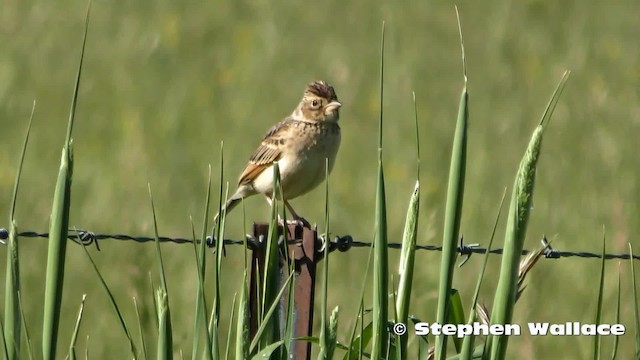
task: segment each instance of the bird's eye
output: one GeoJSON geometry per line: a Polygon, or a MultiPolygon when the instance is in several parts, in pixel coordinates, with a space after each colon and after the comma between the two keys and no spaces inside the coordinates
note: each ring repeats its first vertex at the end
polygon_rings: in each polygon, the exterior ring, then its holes
{"type": "Polygon", "coordinates": [[[312,108],[316,109],[319,108],[320,104],[320,101],[315,99],[313,99],[311,104],[312,108]]]}

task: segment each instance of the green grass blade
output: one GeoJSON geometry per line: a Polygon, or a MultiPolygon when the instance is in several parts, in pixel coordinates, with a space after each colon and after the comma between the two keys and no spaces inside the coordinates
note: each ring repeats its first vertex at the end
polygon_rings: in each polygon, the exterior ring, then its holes
{"type": "Polygon", "coordinates": [[[206,240],[208,229],[209,212],[211,195],[211,166],[209,166],[207,189],[204,209],[203,224],[200,243],[197,247],[194,240],[194,250],[197,263],[198,281],[194,321],[194,331],[192,349],[192,360],[196,360],[201,336],[201,330],[205,331],[206,350],[205,348],[206,359],[212,360],[211,345],[211,340],[208,332],[206,314],[207,314],[206,303],[204,293],[204,284],[206,264],[206,251],[207,247],[206,240]]]}
{"type": "Polygon", "coordinates": [[[238,309],[235,344],[236,349],[235,354],[235,359],[245,359],[249,357],[249,335],[250,311],[248,299],[249,287],[247,275],[248,273],[248,268],[246,265],[243,275],[242,287],[238,304],[238,309]]]}
{"type": "Polygon", "coordinates": [[[220,154],[219,203],[218,214],[221,214],[218,218],[218,223],[213,225],[216,227],[212,236],[215,240],[216,253],[213,259],[215,272],[214,278],[215,280],[212,311],[209,321],[209,331],[210,336],[211,352],[215,360],[219,359],[218,328],[221,301],[220,296],[220,277],[222,254],[224,250],[224,244],[222,240],[224,237],[226,218],[226,208],[222,212],[222,206],[227,202],[229,185],[226,185],[226,191],[223,198],[224,170],[224,142],[221,142],[220,149],[220,154]]]}
{"type": "MultiPolygon", "coordinates": [[[[194,337],[192,347],[192,360],[193,360],[197,357],[199,345],[199,339],[201,335],[201,330],[204,330],[205,336],[205,346],[204,355],[207,360],[212,360],[213,356],[211,352],[211,339],[208,331],[206,313],[207,313],[205,297],[204,296],[204,273],[202,272],[205,253],[198,250],[201,250],[201,246],[206,240],[206,236],[203,236],[200,246],[196,245],[196,240],[195,231],[192,219],[191,219],[194,254],[196,260],[198,279],[198,285],[196,299],[196,307],[200,308],[196,311],[194,323],[194,337]]],[[[203,227],[206,233],[206,222],[203,227]]],[[[208,213],[206,209],[204,213],[208,213]]]]}
{"type": "Polygon", "coordinates": [[[171,320],[169,300],[168,290],[159,239],[156,213],[150,184],[148,184],[148,188],[150,199],[153,220],[156,251],[156,255],[158,262],[158,269],[160,280],[160,286],[156,291],[158,323],[158,329],[159,335],[157,347],[157,359],[162,360],[173,359],[172,323],[171,320]]]}
{"type": "Polygon", "coordinates": [[[77,318],[72,335],[70,344],[69,349],[68,358],[71,360],[76,360],[76,352],[75,348],[77,340],[77,337],[79,330],[82,317],[86,298],[86,294],[83,294],[81,304],[77,318]]]}
{"type": "Polygon", "coordinates": [[[71,150],[69,141],[63,151],[62,160],[54,197],[50,226],[49,248],[48,253],[44,304],[43,335],[43,359],[54,359],[57,345],[58,330],[61,308],[62,291],[64,279],[64,269],[69,218],[70,195],[71,185],[71,176],[73,163],[71,150]]]}
{"type": "MultiPolygon", "coordinates": [[[[400,347],[401,340],[400,336],[391,331],[389,338],[389,344],[387,352],[385,359],[394,360],[400,360],[402,355],[400,347]]],[[[391,298],[392,304],[397,304],[397,293],[394,289],[391,292],[391,298]]],[[[392,307],[393,313],[392,318],[397,320],[398,316],[397,310],[395,306],[392,307]]],[[[396,283],[393,274],[390,275],[391,287],[395,286],[396,283]]],[[[392,325],[395,326],[395,324],[392,325]]]]}
{"type": "MultiPolygon", "coordinates": [[[[405,225],[405,231],[403,237],[403,242],[401,256],[400,282],[398,288],[397,314],[399,314],[397,321],[408,324],[408,313],[410,306],[410,302],[415,256],[415,249],[418,226],[420,187],[420,142],[417,103],[415,92],[412,92],[412,97],[414,108],[414,117],[416,140],[416,176],[417,180],[413,195],[411,198],[405,225]]],[[[408,357],[407,347],[408,341],[408,337],[405,333],[400,339],[399,352],[399,358],[404,359],[408,357]]]]}
{"type": "Polygon", "coordinates": [[[640,324],[639,301],[639,297],[638,297],[636,280],[634,264],[633,249],[631,243],[629,243],[630,266],[632,285],[632,289],[634,309],[635,348],[635,355],[636,359],[640,359],[640,324]]]}
{"type": "Polygon", "coordinates": [[[328,346],[326,351],[327,359],[333,359],[335,349],[337,345],[337,330],[338,324],[339,306],[336,306],[332,312],[329,320],[328,339],[328,346]]]}
{"type": "MultiPolygon", "coordinates": [[[[596,311],[595,318],[595,324],[598,325],[601,323],[602,313],[603,298],[604,288],[605,266],[606,241],[606,240],[603,228],[602,249],[602,253],[600,273],[600,279],[598,291],[598,295],[596,311]]],[[[600,334],[596,333],[596,334],[593,338],[594,343],[593,346],[593,360],[599,360],[601,357],[601,348],[602,338],[600,334]]]]}
{"type": "Polygon", "coordinates": [[[219,360],[218,345],[217,339],[218,335],[218,331],[217,329],[218,323],[218,316],[216,310],[216,303],[214,298],[214,302],[209,318],[208,328],[208,332],[211,337],[211,352],[213,355],[214,360],[219,360]]]}
{"type": "MultiPolygon", "coordinates": [[[[495,235],[506,196],[506,187],[503,192],[499,208],[496,217],[487,248],[486,254],[485,254],[481,270],[479,274],[474,293],[467,324],[472,325],[476,318],[476,308],[480,290],[493,242],[495,238],[495,235]]],[[[460,354],[460,359],[466,360],[472,358],[473,351],[473,347],[475,336],[472,334],[464,337],[460,354]]]]}
{"type": "Polygon", "coordinates": [[[366,346],[372,335],[372,322],[366,328],[370,328],[368,337],[365,342],[361,341],[364,336],[364,331],[367,329],[363,327],[364,317],[364,296],[366,288],[368,275],[370,270],[374,252],[373,253],[374,248],[370,246],[368,259],[364,275],[359,299],[360,299],[358,311],[357,310],[358,317],[357,317],[353,327],[349,342],[349,349],[345,355],[344,360],[352,360],[361,358],[357,355],[361,353],[363,346],[366,346]],[[358,337],[356,337],[356,332],[358,328],[358,322],[360,322],[360,333],[358,337]]]}
{"type": "MultiPolygon", "coordinates": [[[[288,288],[288,292],[286,309],[283,313],[285,303],[281,303],[278,319],[276,335],[275,339],[283,339],[284,343],[277,355],[283,359],[287,359],[292,352],[294,344],[292,340],[294,336],[295,328],[294,318],[295,314],[295,295],[293,290],[295,287],[295,281],[290,281],[288,288]]],[[[279,251],[280,256],[279,261],[279,282],[285,276],[295,272],[295,260],[290,259],[289,250],[289,237],[287,229],[288,225],[283,225],[282,230],[282,237],[277,240],[282,239],[282,246],[279,251]],[[285,273],[285,269],[284,264],[289,264],[288,273],[285,273]]],[[[278,197],[284,204],[284,193],[282,187],[282,183],[278,180],[278,197]]],[[[282,206],[281,216],[283,220],[283,224],[287,224],[287,217],[286,206],[282,206]]]]}
{"type": "MultiPolygon", "coordinates": [[[[149,283],[150,289],[150,293],[155,294],[155,290],[156,288],[151,272],[148,272],[149,283]]],[[[152,296],[152,302],[153,306],[154,314],[158,314],[158,306],[157,301],[155,296],[156,295],[152,296]]],[[[154,324],[155,325],[157,329],[159,325],[157,316],[153,316],[154,324]]]]}
{"type": "Polygon", "coordinates": [[[235,306],[237,295],[237,293],[234,293],[234,295],[232,299],[231,314],[229,322],[229,326],[228,330],[226,346],[225,355],[225,359],[228,360],[229,358],[230,347],[231,339],[233,332],[232,333],[233,318],[235,306]]]}
{"type": "MultiPolygon", "coordinates": [[[[291,281],[289,286],[288,293],[287,305],[287,309],[285,321],[284,342],[283,352],[282,356],[288,359],[294,351],[294,345],[295,319],[295,282],[291,281]]],[[[287,260],[289,264],[289,273],[295,272],[295,261],[291,261],[287,260]]]]}
{"type": "Polygon", "coordinates": [[[158,311],[157,316],[159,325],[158,330],[157,355],[157,360],[165,360],[172,359],[173,349],[172,351],[171,337],[170,316],[169,312],[168,295],[163,287],[159,287],[156,291],[156,301],[158,305],[158,311]]]}
{"type": "MultiPolygon", "coordinates": [[[[620,320],[621,298],[621,272],[620,261],[618,264],[618,273],[617,290],[616,307],[615,324],[620,324],[620,320]]],[[[614,335],[613,339],[611,360],[615,360],[616,358],[618,349],[619,341],[619,335],[614,335]]]]}
{"type": "Polygon", "coordinates": [[[104,279],[101,274],[90,254],[85,246],[82,247],[99,279],[100,283],[107,293],[108,297],[117,316],[119,320],[121,326],[128,340],[132,358],[137,360],[137,351],[132,337],[125,320],[109,287],[104,279]]]}
{"type": "MultiPolygon", "coordinates": [[[[416,323],[417,324],[423,322],[425,322],[413,315],[412,315],[408,317],[410,318],[409,319],[415,328],[416,323]]],[[[428,337],[427,335],[417,335],[416,337],[422,340],[427,344],[429,344],[428,337]]]]}
{"type": "Polygon", "coordinates": [[[33,352],[33,348],[31,339],[26,322],[26,320],[24,312],[24,308],[22,304],[21,295],[22,294],[18,293],[18,300],[20,308],[21,318],[22,324],[22,328],[24,331],[24,335],[26,340],[29,359],[31,360],[35,359],[35,356],[33,352]]]}
{"type": "Polygon", "coordinates": [[[329,338],[329,320],[327,314],[328,282],[329,256],[329,245],[328,241],[330,240],[329,217],[329,185],[328,176],[329,172],[328,167],[328,159],[325,159],[325,238],[326,236],[325,242],[323,259],[324,259],[321,300],[321,322],[320,345],[320,351],[318,355],[318,360],[326,360],[332,358],[333,349],[335,348],[335,341],[331,342],[329,338]]]}
{"type": "Polygon", "coordinates": [[[56,355],[57,342],[61,309],[62,292],[64,280],[64,270],[68,230],[72,175],[73,171],[73,154],[71,138],[75,115],[83,62],[89,20],[90,2],[87,10],[80,59],[72,99],[66,137],[62,152],[61,162],[54,194],[49,231],[49,246],[47,260],[46,279],[44,299],[43,330],[42,334],[43,354],[43,359],[48,360],[54,359],[56,355]]]}
{"type": "Polygon", "coordinates": [[[285,340],[281,340],[274,343],[268,345],[262,349],[259,353],[252,357],[252,360],[260,360],[269,359],[274,352],[281,346],[283,345],[284,341],[285,340]]]}
{"type": "Polygon", "coordinates": [[[20,359],[20,348],[21,328],[22,322],[20,319],[20,309],[17,297],[20,292],[20,267],[18,259],[18,233],[15,221],[11,220],[10,223],[9,238],[7,242],[7,271],[5,275],[4,320],[4,330],[3,335],[7,359],[20,359]]]}
{"type": "MultiPolygon", "coordinates": [[[[258,328],[256,332],[255,336],[250,345],[250,354],[254,351],[259,342],[262,338],[263,333],[267,328],[269,321],[273,316],[277,309],[279,304],[279,302],[285,291],[289,283],[292,279],[295,273],[291,273],[276,296],[274,300],[265,314],[262,322],[258,328]]],[[[263,349],[270,345],[272,344],[267,344],[263,349]]]]}
{"type": "MultiPolygon", "coordinates": [[[[460,100],[451,158],[445,214],[440,272],[438,305],[437,310],[437,323],[445,324],[448,317],[448,307],[450,303],[450,290],[452,286],[459,234],[463,201],[467,150],[468,104],[467,79],[464,48],[460,29],[460,38],[462,50],[464,82],[460,100]]],[[[446,351],[447,337],[439,334],[436,338],[435,347],[435,359],[441,360],[446,357],[446,351]]]]}
{"type": "Polygon", "coordinates": [[[4,338],[9,341],[6,343],[7,353],[7,359],[20,359],[21,328],[22,321],[18,295],[21,290],[20,282],[19,259],[18,233],[15,218],[15,211],[20,180],[25,156],[29,138],[35,107],[35,101],[34,101],[24,141],[17,171],[11,203],[11,207],[9,219],[10,226],[9,235],[7,243],[7,258],[5,280],[5,299],[4,326],[4,338]]]}
{"type": "MultiPolygon", "coordinates": [[[[415,187],[409,202],[406,219],[402,243],[399,271],[399,275],[398,294],[396,304],[396,322],[407,324],[409,311],[411,293],[413,277],[415,257],[416,242],[418,227],[420,188],[419,180],[417,179],[415,187]]],[[[408,334],[404,334],[400,339],[400,343],[398,347],[401,359],[407,359],[407,346],[408,334]]]]}
{"type": "Polygon", "coordinates": [[[134,306],[136,314],[136,316],[138,324],[138,330],[141,343],[142,354],[142,359],[148,359],[146,343],[144,334],[143,330],[142,319],[139,310],[137,301],[135,297],[133,297],[134,306]]]}
{"type": "Polygon", "coordinates": [[[376,197],[374,252],[373,279],[373,323],[372,358],[378,359],[384,356],[387,352],[389,338],[389,334],[387,330],[388,314],[388,259],[387,236],[386,206],[385,197],[384,174],[382,160],[383,105],[384,89],[383,83],[384,67],[384,41],[385,25],[383,21],[381,44],[380,108],[379,133],[378,158],[377,186],[376,197]]]}
{"type": "Polygon", "coordinates": [[[381,158],[379,158],[378,169],[378,175],[376,197],[376,233],[374,241],[373,286],[373,339],[372,358],[377,359],[386,354],[389,335],[387,330],[388,314],[388,257],[386,219],[386,213],[385,192],[383,168],[381,158]]]}
{"type": "MultiPolygon", "coordinates": [[[[257,314],[256,314],[258,321],[258,327],[264,317],[264,311],[262,303],[262,293],[263,289],[259,281],[253,282],[249,281],[249,284],[255,288],[256,299],[258,299],[257,308],[257,314]]],[[[255,279],[260,279],[260,271],[259,266],[255,266],[253,274],[255,277],[255,279]]],[[[253,314],[250,316],[254,316],[253,314]]]]}
{"type": "Polygon", "coordinates": [[[429,351],[430,353],[430,348],[427,342],[423,339],[420,337],[418,341],[418,360],[430,360],[433,356],[432,354],[430,357],[429,351]]]}
{"type": "Polygon", "coordinates": [[[88,360],[89,358],[89,336],[87,335],[85,351],[85,360],[88,360]]]}
{"type": "Polygon", "coordinates": [[[359,335],[350,340],[348,347],[348,349],[343,358],[343,360],[354,360],[362,358],[359,353],[360,349],[366,347],[372,337],[373,333],[373,323],[371,322],[365,327],[363,327],[359,335]]]}
{"type": "MultiPolygon", "coordinates": [[[[459,325],[460,324],[464,324],[465,322],[464,310],[462,304],[461,297],[457,289],[451,289],[449,310],[448,314],[449,314],[447,323],[459,325]]],[[[460,353],[462,344],[462,339],[455,336],[451,338],[455,341],[454,342],[455,348],[457,353],[460,353]]]]}
{"type": "MultiPolygon", "coordinates": [[[[361,340],[358,347],[358,360],[362,359],[364,354],[365,354],[364,350],[367,345],[368,345],[368,341],[373,338],[373,321],[369,324],[371,327],[371,334],[368,340],[365,337],[365,330],[363,321],[361,321],[360,324],[360,336],[361,340]]],[[[361,320],[364,316],[364,308],[363,310],[360,314],[361,320]]]]}
{"type": "Polygon", "coordinates": [[[219,216],[217,219],[218,223],[213,223],[214,231],[213,236],[220,236],[221,227],[224,223],[223,218],[226,213],[226,208],[223,214],[222,208],[226,201],[223,197],[223,193],[224,187],[223,188],[224,180],[224,143],[225,142],[221,141],[220,148],[220,163],[219,176],[218,199],[218,212],[219,216]]]}
{"type": "MultiPolygon", "coordinates": [[[[521,256],[532,202],[536,173],[536,167],[541,148],[543,132],[549,120],[564,86],[568,78],[569,72],[565,71],[547,106],[540,122],[533,134],[521,162],[514,182],[512,196],[509,211],[500,274],[492,311],[491,324],[511,324],[516,297],[518,277],[521,256]]],[[[506,353],[508,336],[488,337],[487,341],[491,341],[491,359],[503,359],[506,353]]]]}
{"type": "Polygon", "coordinates": [[[14,185],[10,214],[10,221],[15,221],[15,210],[17,202],[17,197],[23,166],[29,139],[32,125],[33,118],[35,111],[36,102],[34,100],[26,132],[19,161],[18,169],[15,180],[14,185]]]}
{"type": "MultiPolygon", "coordinates": [[[[275,190],[272,195],[271,221],[265,249],[264,274],[262,285],[263,286],[261,307],[262,309],[262,314],[265,314],[267,307],[273,304],[280,288],[280,268],[279,264],[280,260],[280,256],[278,248],[278,223],[276,219],[278,211],[277,194],[275,190]]],[[[262,321],[265,328],[261,336],[260,344],[262,349],[263,348],[275,342],[279,337],[279,316],[269,317],[269,321],[265,323],[266,315],[262,321]]],[[[277,161],[273,167],[273,177],[274,189],[280,189],[280,175],[277,161]]],[[[251,350],[253,353],[253,345],[251,350]]]]}
{"type": "MultiPolygon", "coordinates": [[[[5,336],[4,337],[4,332],[0,332],[0,336],[2,340],[4,354],[6,359],[8,358],[8,353],[5,336]]],[[[4,325],[1,318],[0,319],[0,327],[1,325],[3,329],[4,327],[4,325]]]]}
{"type": "MultiPolygon", "coordinates": [[[[220,309],[221,304],[220,289],[220,282],[222,263],[222,257],[225,250],[223,241],[224,237],[226,222],[226,216],[227,210],[225,209],[220,216],[219,221],[214,238],[219,241],[214,242],[216,249],[214,259],[215,278],[214,295],[214,300],[209,329],[211,348],[211,352],[215,360],[219,359],[219,346],[218,341],[220,309]]],[[[222,197],[223,183],[223,177],[224,173],[222,170],[224,166],[224,142],[221,142],[220,153],[220,176],[219,199],[219,206],[227,202],[230,184],[226,183],[224,197],[222,197]]],[[[220,208],[218,213],[220,214],[220,208]]]]}

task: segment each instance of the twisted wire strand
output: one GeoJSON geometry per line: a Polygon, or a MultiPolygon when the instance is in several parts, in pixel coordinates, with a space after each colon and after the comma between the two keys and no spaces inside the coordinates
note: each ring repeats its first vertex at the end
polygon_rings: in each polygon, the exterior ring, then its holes
{"type": "MultiPolygon", "coordinates": [[[[100,234],[85,230],[77,229],[69,229],[68,239],[85,246],[95,244],[99,251],[99,241],[111,239],[112,240],[133,241],[141,243],[155,241],[155,237],[143,236],[137,236],[126,234],[100,234]]],[[[372,242],[354,240],[350,235],[335,236],[329,243],[329,252],[336,251],[345,252],[353,248],[372,247],[372,242]]],[[[543,243],[546,247],[543,257],[553,259],[574,257],[585,258],[602,258],[602,254],[585,251],[562,251],[554,249],[543,239],[543,243]]],[[[478,244],[465,244],[461,238],[457,251],[461,255],[466,256],[461,265],[468,260],[472,254],[487,254],[487,249],[482,247],[478,244]]],[[[193,239],[174,237],[159,236],[158,241],[181,244],[194,242],[193,239]]],[[[48,238],[49,234],[45,232],[25,231],[17,233],[19,237],[32,238],[48,238]]],[[[416,245],[416,250],[431,251],[442,251],[442,246],[432,245],[416,245]]],[[[630,259],[630,254],[618,254],[604,253],[604,259],[608,260],[615,259],[630,259]]],[[[224,239],[224,245],[245,245],[245,240],[224,239]]],[[[8,229],[0,228],[0,242],[4,244],[9,235],[8,229]]],[[[261,241],[247,234],[247,243],[253,248],[261,241]]],[[[388,249],[400,249],[403,244],[398,242],[388,242],[388,249]]],[[[215,247],[215,241],[209,236],[205,240],[208,247],[215,247]]],[[[489,254],[503,254],[503,248],[490,249],[489,254]]],[[[317,239],[321,242],[321,250],[325,246],[326,238],[321,236],[317,239]]],[[[533,251],[522,249],[522,255],[527,255],[533,251]]],[[[640,260],[640,255],[634,255],[633,259],[640,260]]],[[[288,243],[299,243],[299,240],[292,240],[288,243]]],[[[195,243],[200,243],[200,239],[196,239],[195,243]]]]}

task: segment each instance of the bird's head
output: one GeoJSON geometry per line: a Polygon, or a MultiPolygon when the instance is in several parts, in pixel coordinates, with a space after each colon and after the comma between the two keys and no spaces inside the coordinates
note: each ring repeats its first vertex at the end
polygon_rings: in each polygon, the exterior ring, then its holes
{"type": "Polygon", "coordinates": [[[306,121],[324,122],[337,122],[339,118],[339,110],[342,105],[338,100],[335,92],[332,86],[323,81],[313,81],[306,88],[303,97],[294,114],[294,116],[306,121]]]}

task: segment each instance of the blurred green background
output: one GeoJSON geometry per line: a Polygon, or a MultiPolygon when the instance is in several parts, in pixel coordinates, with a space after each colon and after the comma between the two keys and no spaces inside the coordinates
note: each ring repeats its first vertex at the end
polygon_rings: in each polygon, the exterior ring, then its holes
{"type": "MultiPolygon", "coordinates": [[[[153,231],[147,184],[152,184],[161,235],[190,237],[190,215],[200,230],[209,163],[212,167],[216,200],[220,173],[220,143],[224,141],[224,178],[234,191],[237,176],[266,130],[294,109],[307,82],[321,78],[334,85],[341,103],[342,146],[330,182],[331,231],[336,235],[350,234],[358,241],[372,240],[379,101],[379,46],[382,21],[386,21],[384,142],[390,242],[400,241],[407,203],[416,178],[412,91],[416,92],[420,129],[422,195],[419,244],[440,243],[451,144],[463,76],[454,4],[448,1],[370,2],[182,1],[97,1],[93,4],[74,135],[75,164],[72,193],[71,225],[97,232],[151,235],[153,231]]],[[[636,1],[537,1],[460,1],[469,77],[470,115],[467,180],[461,230],[467,243],[487,244],[503,188],[510,187],[527,141],[564,69],[573,71],[545,136],[526,248],[535,248],[545,233],[556,249],[600,252],[603,224],[606,228],[608,252],[625,252],[640,231],[638,140],[640,136],[640,3],[636,1]]],[[[37,106],[17,207],[19,230],[46,231],[78,59],[86,1],[4,1],[0,7],[0,226],[8,228],[8,212],[20,148],[34,98],[37,106]]],[[[514,321],[525,326],[526,322],[594,321],[599,260],[574,258],[541,261],[529,277],[529,286],[517,306],[514,321]]],[[[69,246],[60,348],[66,348],[82,294],[89,294],[79,347],[89,346],[92,358],[127,358],[128,347],[117,320],[80,246],[69,246]]],[[[136,323],[132,296],[141,302],[149,338],[155,334],[149,272],[156,270],[153,245],[103,240],[100,252],[90,249],[132,327],[136,323]]],[[[188,245],[164,244],[176,344],[189,355],[196,283],[193,249],[188,245]]],[[[354,303],[363,280],[367,249],[355,249],[330,256],[330,306],[341,306],[339,339],[347,341],[358,305],[354,303]]],[[[20,239],[23,296],[29,330],[39,350],[46,253],[46,240],[20,239]]],[[[592,341],[585,337],[522,337],[510,339],[509,358],[526,359],[557,358],[558,351],[577,349],[565,358],[588,358],[592,341]]],[[[434,321],[440,254],[421,251],[417,256],[411,313],[426,321],[434,321]]],[[[618,265],[623,269],[623,318],[628,330],[620,343],[623,359],[633,354],[633,318],[628,262],[607,261],[605,321],[613,322],[618,265]]],[[[265,201],[257,197],[247,201],[247,225],[243,226],[241,210],[231,213],[226,237],[240,240],[254,220],[265,220],[269,212],[265,201]]],[[[223,307],[228,310],[240,279],[242,248],[232,246],[224,262],[223,307]]],[[[321,188],[292,203],[312,223],[323,224],[324,192],[321,188]]],[[[458,271],[454,286],[459,288],[468,304],[483,257],[475,256],[458,271]]],[[[490,262],[481,300],[491,305],[499,264],[497,255],[490,262]]],[[[501,221],[496,244],[501,246],[504,229],[501,221]]],[[[400,252],[392,250],[392,270],[400,252]]],[[[5,259],[6,247],[0,247],[0,258],[5,259]]],[[[612,338],[603,343],[609,352],[612,338]]]]}

